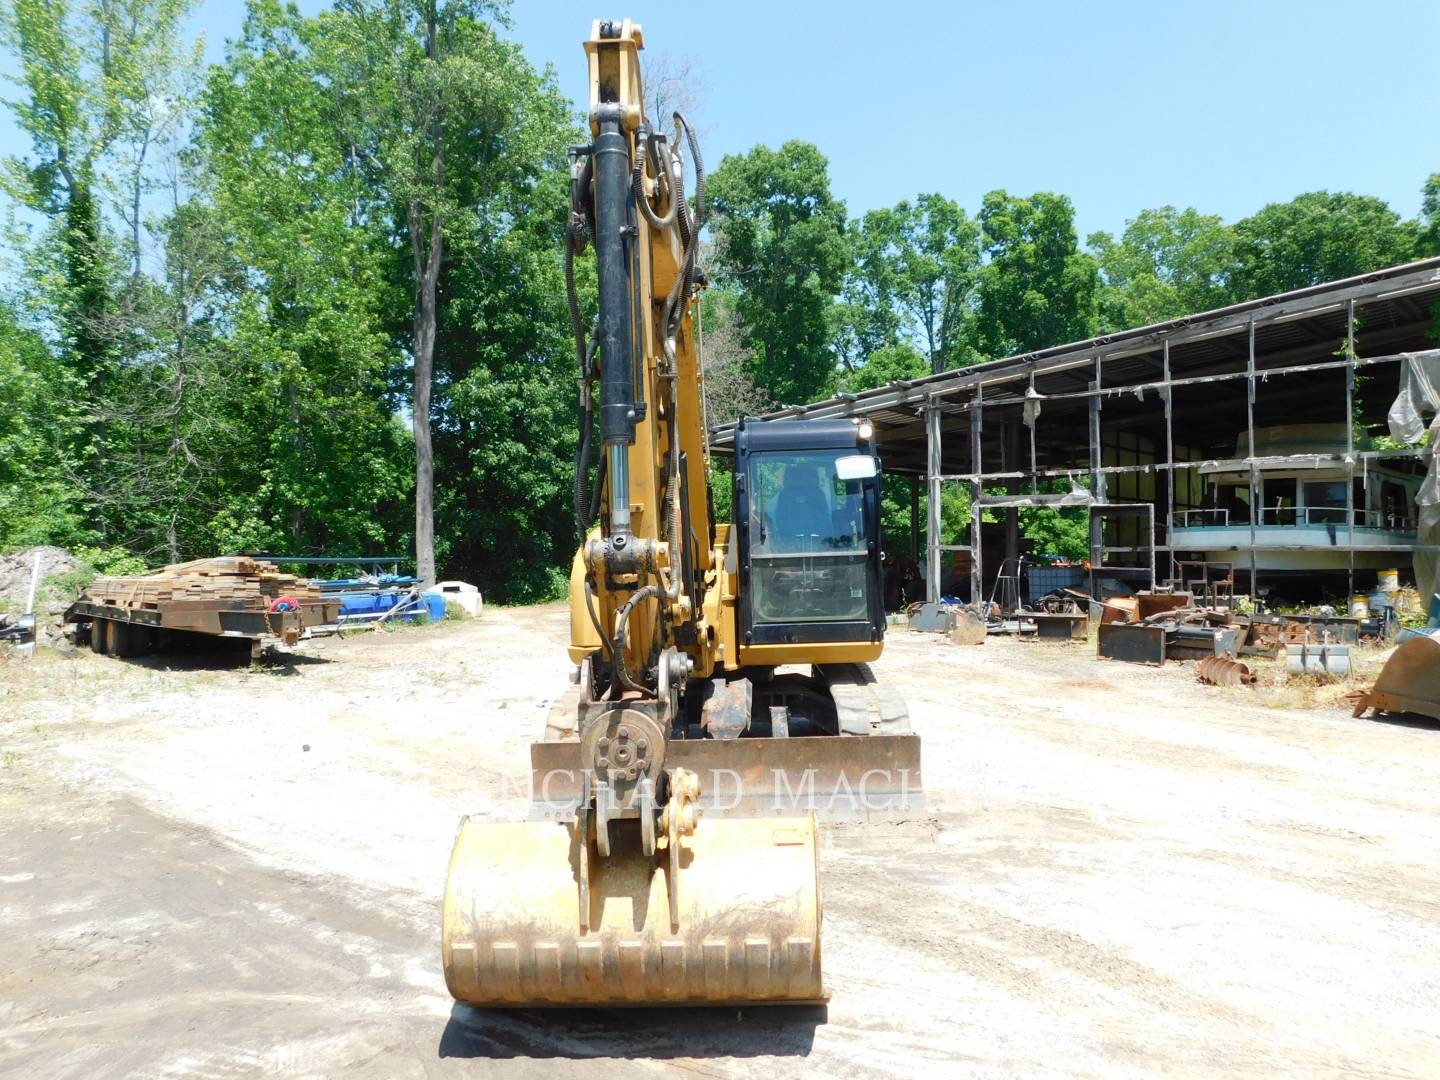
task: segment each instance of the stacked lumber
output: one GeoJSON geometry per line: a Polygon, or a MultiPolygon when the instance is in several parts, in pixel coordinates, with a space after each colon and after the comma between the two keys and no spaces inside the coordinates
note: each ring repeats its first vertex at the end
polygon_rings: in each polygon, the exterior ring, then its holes
{"type": "Polygon", "coordinates": [[[280,572],[274,564],[244,556],[197,560],[172,565],[140,575],[98,577],[85,589],[85,598],[92,602],[125,608],[156,609],[178,603],[216,606],[229,610],[243,609],[266,611],[273,601],[282,596],[293,598],[302,606],[324,602],[320,590],[305,579],[280,572]]]}

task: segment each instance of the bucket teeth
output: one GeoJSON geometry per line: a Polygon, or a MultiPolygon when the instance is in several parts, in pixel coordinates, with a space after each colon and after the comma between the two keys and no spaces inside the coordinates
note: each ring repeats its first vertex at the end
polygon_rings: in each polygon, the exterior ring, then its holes
{"type": "Polygon", "coordinates": [[[592,849],[589,911],[582,921],[576,873],[580,848],[573,822],[461,823],[443,903],[442,954],[447,985],[455,999],[476,1007],[773,1003],[822,1001],[820,918],[814,819],[701,820],[683,840],[678,865],[678,924],[672,921],[669,851],[644,856],[632,831],[618,831],[612,857],[601,860],[592,849]]]}

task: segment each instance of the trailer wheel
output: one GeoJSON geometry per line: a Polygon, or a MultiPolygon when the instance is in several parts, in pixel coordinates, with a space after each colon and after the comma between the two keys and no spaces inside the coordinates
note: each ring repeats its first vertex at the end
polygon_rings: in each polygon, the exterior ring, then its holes
{"type": "Polygon", "coordinates": [[[126,655],[130,657],[139,657],[147,655],[154,649],[154,630],[146,625],[135,623],[130,623],[126,625],[128,637],[128,643],[126,655]]]}
{"type": "Polygon", "coordinates": [[[102,618],[95,618],[91,620],[90,640],[92,650],[98,655],[108,655],[111,650],[111,644],[110,621],[102,618]]]}
{"type": "Polygon", "coordinates": [[[134,642],[134,634],[132,626],[125,621],[115,620],[110,623],[109,643],[112,655],[121,658],[128,658],[135,655],[134,642]]]}

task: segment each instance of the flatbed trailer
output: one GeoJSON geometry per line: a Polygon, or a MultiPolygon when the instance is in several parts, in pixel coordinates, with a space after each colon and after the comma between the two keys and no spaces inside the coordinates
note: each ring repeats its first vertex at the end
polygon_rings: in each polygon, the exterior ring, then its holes
{"type": "Polygon", "coordinates": [[[163,645],[180,634],[249,640],[254,658],[269,644],[295,645],[307,629],[335,621],[339,610],[338,598],[325,597],[307,581],[281,572],[273,564],[247,556],[228,556],[176,564],[145,573],[115,577],[102,576],[85,586],[63,616],[67,626],[73,626],[77,641],[87,641],[97,653],[122,657],[139,656],[163,645]]]}
{"type": "Polygon", "coordinates": [[[76,639],[87,641],[98,654],[122,657],[139,656],[160,648],[179,635],[197,635],[250,640],[252,658],[257,658],[265,647],[276,644],[297,645],[305,629],[333,622],[338,614],[338,601],[304,604],[293,610],[257,610],[251,607],[187,602],[146,608],[122,607],[81,598],[70,605],[64,616],[64,623],[75,626],[76,639]]]}

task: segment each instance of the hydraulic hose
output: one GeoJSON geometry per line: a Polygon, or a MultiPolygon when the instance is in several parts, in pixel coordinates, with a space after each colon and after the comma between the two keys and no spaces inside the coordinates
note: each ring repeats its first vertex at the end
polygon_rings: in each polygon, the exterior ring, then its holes
{"type": "Polygon", "coordinates": [[[616,655],[614,644],[604,629],[595,607],[593,586],[588,576],[585,580],[585,596],[587,611],[594,627],[602,643],[602,658],[612,663],[616,655]]]}
{"type": "Polygon", "coordinates": [[[576,358],[583,378],[587,373],[586,346],[585,334],[574,270],[574,258],[585,251],[587,244],[587,233],[593,233],[593,226],[586,198],[593,169],[592,159],[587,155],[582,163],[572,169],[569,210],[564,251],[564,266],[569,316],[576,347],[576,358]]]}
{"type": "Polygon", "coordinates": [[[621,608],[617,618],[616,636],[612,645],[613,667],[617,680],[627,689],[643,693],[647,692],[647,688],[633,680],[625,667],[624,652],[629,617],[635,606],[642,600],[660,595],[660,589],[654,585],[646,585],[634,593],[621,608]]]}
{"type": "Polygon", "coordinates": [[[636,145],[636,158],[632,176],[632,191],[638,208],[652,228],[663,231],[669,229],[676,220],[679,205],[673,189],[673,158],[667,144],[647,129],[637,134],[636,145]],[[654,167],[656,179],[656,197],[657,203],[668,194],[670,206],[664,215],[657,214],[652,207],[644,188],[644,178],[647,159],[652,154],[655,158],[654,167]]]}
{"type": "Polygon", "coordinates": [[[666,355],[673,359],[675,340],[684,309],[684,304],[692,292],[699,273],[698,262],[699,232],[703,224],[705,183],[703,161],[694,132],[683,114],[676,110],[674,117],[677,141],[683,131],[695,171],[695,208],[693,214],[684,197],[683,182],[677,181],[672,187],[672,202],[678,212],[677,223],[684,248],[682,265],[666,301],[663,320],[666,355]]]}
{"type": "Polygon", "coordinates": [[[593,212],[589,205],[588,194],[593,174],[593,159],[587,154],[582,161],[572,167],[569,211],[564,249],[564,270],[569,318],[574,339],[581,386],[581,437],[576,458],[573,501],[578,535],[583,538],[598,513],[599,495],[604,473],[603,459],[591,491],[588,479],[593,460],[593,438],[594,416],[590,385],[599,336],[597,327],[593,328],[588,348],[575,275],[574,260],[587,247],[587,234],[593,234],[593,212]]]}
{"type": "Polygon", "coordinates": [[[696,176],[696,200],[693,220],[689,214],[687,204],[682,224],[682,241],[688,247],[694,231],[703,224],[705,183],[703,162],[697,138],[692,128],[683,114],[677,111],[673,114],[677,141],[683,131],[691,156],[696,176]]]}
{"type": "Polygon", "coordinates": [[[582,539],[595,519],[599,506],[599,488],[604,469],[604,459],[597,474],[593,496],[590,490],[588,480],[594,457],[593,436],[593,408],[587,382],[598,344],[598,336],[592,334],[586,359],[582,364],[582,399],[580,444],[577,450],[574,483],[574,508],[578,533],[582,539]]]}

